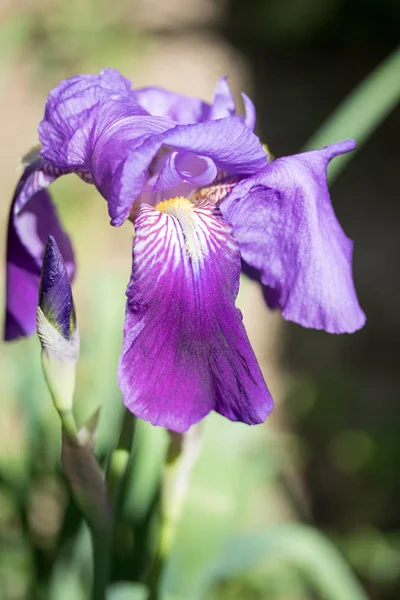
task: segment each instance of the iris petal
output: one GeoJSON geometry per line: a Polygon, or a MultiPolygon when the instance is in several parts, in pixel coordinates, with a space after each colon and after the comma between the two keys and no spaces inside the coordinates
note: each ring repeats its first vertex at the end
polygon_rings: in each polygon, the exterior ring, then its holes
{"type": "MultiPolygon", "coordinates": [[[[201,122],[211,119],[218,119],[236,115],[236,104],[227,81],[227,77],[222,77],[217,83],[215,88],[213,102],[210,104],[197,98],[177,93],[158,87],[148,87],[133,91],[134,97],[141,106],[152,115],[166,117],[175,121],[180,124],[192,124],[201,122]]],[[[255,122],[255,108],[253,103],[247,95],[242,93],[245,110],[245,116],[240,118],[248,128],[254,130],[255,122]]]]}
{"type": "Polygon", "coordinates": [[[209,104],[197,98],[175,93],[159,87],[149,87],[140,89],[134,91],[135,98],[142,107],[152,115],[166,117],[182,124],[193,124],[207,119],[210,106],[209,104]]]}
{"type": "Polygon", "coordinates": [[[351,262],[353,244],[345,235],[333,211],[328,190],[326,172],[328,163],[334,156],[354,149],[355,143],[351,140],[331,145],[321,150],[278,159],[270,163],[257,175],[240,182],[220,205],[225,218],[233,225],[235,238],[239,241],[242,259],[255,270],[266,289],[266,297],[271,307],[281,307],[284,318],[308,327],[325,330],[332,333],[353,332],[363,326],[366,318],[359,305],[354,287],[351,262]]]}
{"type": "Polygon", "coordinates": [[[191,125],[179,125],[160,134],[152,136],[128,155],[125,162],[120,164],[114,174],[108,197],[111,223],[117,226],[122,224],[127,217],[132,204],[132,200],[140,194],[144,181],[146,171],[155,156],[162,146],[168,146],[212,159],[216,166],[230,175],[255,173],[265,165],[265,154],[257,137],[244,125],[237,118],[227,118],[191,125]]]}
{"type": "Polygon", "coordinates": [[[142,204],[135,222],[132,275],[128,286],[123,348],[119,366],[119,382],[126,406],[138,417],[175,431],[183,432],[213,409],[232,420],[253,424],[262,422],[272,409],[273,404],[243,326],[241,314],[234,304],[238,290],[240,270],[240,259],[237,245],[228,226],[213,205],[204,202],[195,206],[189,200],[183,198],[163,202],[158,209],[142,204]]]}
{"type": "Polygon", "coordinates": [[[105,69],[98,75],[79,75],[63,81],[49,93],[46,103],[44,118],[39,126],[39,135],[42,146],[42,155],[56,166],[89,169],[91,152],[97,139],[109,125],[127,116],[148,114],[136,101],[133,93],[130,89],[130,82],[114,69],[105,69]]]}
{"type": "Polygon", "coordinates": [[[244,93],[241,93],[245,109],[244,125],[253,131],[255,129],[256,119],[256,111],[255,106],[251,99],[244,93]]]}
{"type": "Polygon", "coordinates": [[[212,182],[217,177],[217,169],[213,160],[208,157],[198,156],[188,152],[172,152],[168,157],[154,185],[154,191],[173,189],[178,186],[183,182],[188,182],[193,184],[193,186],[203,186],[212,182]]]}
{"type": "MultiPolygon", "coordinates": [[[[118,187],[118,181],[113,181],[113,177],[118,168],[123,164],[130,151],[139,146],[149,137],[163,133],[175,125],[171,120],[165,118],[142,115],[126,117],[110,123],[103,133],[98,137],[91,153],[91,161],[90,166],[94,181],[96,186],[104,198],[108,199],[111,183],[118,187]]],[[[120,199],[131,206],[135,198],[128,189],[126,195],[120,199]]],[[[144,182],[147,174],[143,172],[142,177],[144,182]]]]}
{"type": "Polygon", "coordinates": [[[218,119],[230,116],[237,116],[244,124],[245,126],[254,131],[256,119],[256,112],[254,104],[248,96],[244,93],[241,94],[245,110],[245,116],[237,115],[236,104],[234,98],[227,82],[227,77],[222,77],[217,83],[215,90],[214,99],[210,109],[208,118],[213,119],[218,119]]]}
{"type": "Polygon", "coordinates": [[[15,193],[11,207],[8,226],[7,251],[7,283],[5,329],[4,338],[10,340],[23,336],[31,335],[36,330],[36,310],[38,303],[38,296],[42,261],[47,240],[49,235],[53,235],[57,242],[65,262],[70,278],[74,273],[74,256],[72,246],[68,236],[60,225],[55,208],[48,193],[45,189],[56,177],[40,170],[40,161],[27,167],[15,193]]]}
{"type": "Polygon", "coordinates": [[[61,82],[48,96],[44,118],[39,127],[43,159],[55,168],[88,174],[102,195],[107,199],[112,224],[118,226],[127,218],[133,203],[140,195],[152,174],[147,171],[157,154],[168,145],[170,151],[196,154],[206,165],[202,172],[186,177],[175,164],[173,156],[158,177],[156,191],[167,197],[169,193],[165,186],[173,180],[171,189],[180,187],[184,180],[198,187],[210,184],[218,169],[232,175],[239,174],[244,175],[256,172],[265,162],[259,141],[241,122],[246,119],[235,116],[235,105],[225,77],[217,85],[213,105],[155,88],[136,91],[130,90],[130,82],[114,69],[105,69],[98,75],[80,75],[61,82]],[[188,120],[185,110],[198,122],[190,125],[178,125],[171,117],[188,120]],[[155,114],[149,115],[144,105],[153,110],[155,114]]]}
{"type": "Polygon", "coordinates": [[[217,83],[214,94],[213,102],[210,108],[209,119],[218,119],[236,115],[236,105],[227,81],[227,77],[222,77],[217,83]]]}
{"type": "Polygon", "coordinates": [[[237,115],[236,103],[233,96],[227,81],[227,77],[222,77],[217,83],[215,90],[213,103],[210,107],[208,118],[213,119],[218,119],[236,115],[245,125],[245,126],[254,131],[256,119],[256,112],[254,104],[248,96],[244,93],[241,94],[245,110],[245,116],[237,115]]]}

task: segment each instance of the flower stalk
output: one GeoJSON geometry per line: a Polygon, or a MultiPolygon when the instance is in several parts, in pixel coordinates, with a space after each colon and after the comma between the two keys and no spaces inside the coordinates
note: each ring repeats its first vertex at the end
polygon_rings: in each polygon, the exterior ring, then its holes
{"type": "Polygon", "coordinates": [[[94,453],[94,431],[92,437],[87,437],[87,428],[83,428],[78,433],[78,439],[71,438],[65,430],[63,431],[62,444],[62,464],[64,473],[69,483],[76,502],[81,510],[90,528],[92,540],[93,556],[93,581],[92,600],[104,600],[110,575],[111,561],[113,515],[103,475],[94,453]]]}
{"type": "Polygon", "coordinates": [[[159,542],[154,562],[149,575],[149,600],[158,600],[160,596],[160,584],[165,564],[170,554],[174,544],[179,523],[183,510],[188,492],[191,473],[201,450],[203,425],[192,426],[186,433],[180,434],[168,430],[169,442],[163,475],[161,499],[161,521],[159,542]]]}
{"type": "Polygon", "coordinates": [[[135,430],[136,420],[133,414],[127,410],[124,411],[118,443],[111,454],[107,470],[106,478],[109,495],[114,507],[119,507],[125,481],[132,455],[132,448],[135,430]]]}
{"type": "Polygon", "coordinates": [[[90,528],[92,537],[94,570],[92,600],[105,600],[110,573],[111,559],[113,517],[103,473],[94,454],[94,446],[99,415],[99,410],[78,430],[73,413],[73,406],[75,383],[75,373],[79,355],[79,337],[70,282],[64,261],[54,237],[50,236],[44,254],[39,293],[39,305],[37,309],[37,332],[42,346],[42,366],[48,388],[62,424],[62,441],[61,460],[64,473],[69,483],[74,498],[90,528]]]}
{"type": "Polygon", "coordinates": [[[77,429],[72,411],[75,385],[75,375],[79,354],[79,337],[71,288],[66,268],[61,254],[54,237],[50,236],[45,251],[43,262],[39,292],[39,303],[36,314],[36,327],[42,350],[41,357],[44,376],[55,407],[59,414],[63,427],[71,437],[76,438],[77,434],[77,429]]]}

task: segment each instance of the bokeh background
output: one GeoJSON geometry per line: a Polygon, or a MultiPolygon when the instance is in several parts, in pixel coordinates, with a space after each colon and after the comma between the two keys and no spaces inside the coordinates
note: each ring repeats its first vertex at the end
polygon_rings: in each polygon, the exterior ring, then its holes
{"type": "MultiPolygon", "coordinates": [[[[313,582],[318,566],[318,551],[311,534],[315,528],[333,542],[354,570],[371,600],[400,599],[400,523],[399,296],[399,162],[400,112],[394,109],[349,162],[332,187],[333,205],[346,233],[355,240],[354,273],[360,302],[368,317],[366,328],[352,336],[336,336],[299,328],[266,309],[259,286],[244,278],[238,302],[251,340],[278,408],[265,426],[249,429],[214,416],[207,419],[204,451],[194,472],[190,494],[173,556],[167,570],[166,585],[173,597],[192,600],[206,578],[211,581],[203,597],[213,600],[306,600],[320,597],[313,582]],[[294,521],[313,528],[290,529],[294,521]],[[310,562],[311,575],[303,565],[310,562]]],[[[114,66],[133,81],[133,86],[158,85],[211,100],[216,79],[226,74],[239,102],[241,89],[252,97],[258,109],[257,132],[277,156],[299,152],[346,96],[394,49],[400,40],[400,3],[396,0],[86,0],[0,0],[0,168],[3,198],[0,204],[1,262],[4,266],[8,206],[18,177],[18,159],[37,142],[37,130],[47,92],[63,78],[114,66]]],[[[0,346],[0,600],[85,600],[88,576],[87,541],[79,527],[59,465],[59,423],[43,381],[38,340],[33,339],[0,346]],[[60,533],[67,531],[68,544],[59,548],[60,533]]],[[[105,203],[94,189],[72,175],[56,182],[51,188],[63,221],[75,244],[79,270],[74,289],[82,343],[75,408],[80,419],[87,418],[98,404],[103,405],[97,451],[103,457],[114,441],[122,409],[115,374],[122,333],[125,287],[130,273],[132,232],[129,225],[111,229],[105,203]]],[[[137,452],[127,493],[114,568],[116,578],[130,579],[140,567],[128,558],[140,542],[132,534],[132,523],[139,523],[153,499],[165,440],[159,432],[143,425],[138,428],[137,452]]],[[[4,302],[4,271],[1,267],[0,296],[4,302]]]]}

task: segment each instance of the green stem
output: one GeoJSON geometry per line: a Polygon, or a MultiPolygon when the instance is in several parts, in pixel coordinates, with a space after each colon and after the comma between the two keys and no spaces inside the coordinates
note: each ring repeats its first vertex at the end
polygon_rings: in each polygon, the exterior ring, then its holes
{"type": "Polygon", "coordinates": [[[112,554],[114,535],[115,521],[121,502],[121,496],[130,458],[130,454],[129,450],[132,445],[133,434],[134,430],[134,419],[132,414],[125,410],[125,412],[118,444],[111,456],[107,471],[106,482],[108,490],[108,496],[114,508],[114,510],[109,519],[105,519],[103,522],[104,527],[100,529],[95,522],[91,526],[91,530],[93,554],[93,579],[92,600],[105,600],[107,587],[111,577],[112,554]]]}
{"type": "Polygon", "coordinates": [[[78,431],[74,416],[72,410],[67,410],[65,411],[59,411],[59,414],[64,431],[70,436],[70,438],[76,441],[78,440],[78,431]]]}
{"type": "Polygon", "coordinates": [[[201,426],[197,425],[192,427],[187,433],[183,434],[168,432],[170,437],[162,483],[161,508],[161,521],[159,542],[153,565],[148,577],[149,593],[149,600],[160,600],[160,583],[164,570],[165,565],[168,559],[175,541],[176,534],[186,499],[189,486],[190,475],[200,451],[201,443],[201,426]]]}
{"type": "Polygon", "coordinates": [[[116,514],[121,505],[123,493],[126,482],[126,477],[129,470],[129,466],[132,459],[132,450],[136,421],[134,415],[129,411],[125,409],[122,423],[118,444],[111,454],[107,470],[106,477],[107,487],[109,492],[109,496],[116,510],[116,514]]]}
{"type": "Polygon", "coordinates": [[[77,433],[72,411],[60,412],[63,426],[62,439],[62,464],[64,473],[69,483],[76,502],[80,509],[91,531],[93,558],[93,575],[92,600],[105,600],[108,583],[110,579],[113,541],[113,512],[108,496],[103,474],[93,450],[94,436],[98,413],[77,433]]]}
{"type": "Polygon", "coordinates": [[[149,577],[149,593],[148,600],[159,600],[161,597],[160,582],[164,569],[175,539],[178,523],[167,519],[164,519],[162,523],[161,528],[158,548],[152,568],[149,577]]]}
{"type": "Polygon", "coordinates": [[[110,580],[111,566],[112,531],[112,529],[96,530],[95,528],[91,528],[93,556],[93,577],[92,600],[105,600],[106,596],[107,586],[110,580]]]}

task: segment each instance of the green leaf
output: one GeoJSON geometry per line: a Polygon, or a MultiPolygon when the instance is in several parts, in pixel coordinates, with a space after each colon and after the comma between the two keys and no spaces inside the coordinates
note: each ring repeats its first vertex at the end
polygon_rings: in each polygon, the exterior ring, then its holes
{"type": "Polygon", "coordinates": [[[66,431],[62,431],[62,449],[61,460],[64,474],[68,481],[76,501],[78,505],[90,526],[97,530],[104,531],[108,531],[111,526],[112,520],[112,511],[104,479],[103,473],[90,445],[82,445],[69,435],[66,431]]]}
{"type": "Polygon", "coordinates": [[[86,524],[82,524],[78,533],[73,540],[71,540],[64,545],[59,553],[54,567],[50,575],[46,598],[49,600],[87,600],[87,585],[84,584],[84,579],[83,574],[90,566],[91,544],[89,529],[86,524]]]}
{"type": "Polygon", "coordinates": [[[210,565],[209,571],[205,573],[200,592],[197,597],[204,599],[208,597],[207,593],[217,581],[227,579],[256,567],[266,567],[278,561],[298,570],[315,591],[325,600],[368,600],[358,581],[341,555],[328,539],[311,527],[294,523],[283,523],[270,528],[263,532],[241,536],[231,539],[217,561],[210,565]]]}
{"type": "MultiPolygon", "coordinates": [[[[356,138],[358,150],[395,107],[400,99],[400,46],[374,70],[336,109],[305,145],[304,150],[319,148],[342,139],[356,138]]],[[[355,153],[348,153],[335,159],[329,169],[329,178],[331,182],[341,172],[349,160],[353,157],[355,153]]]]}

